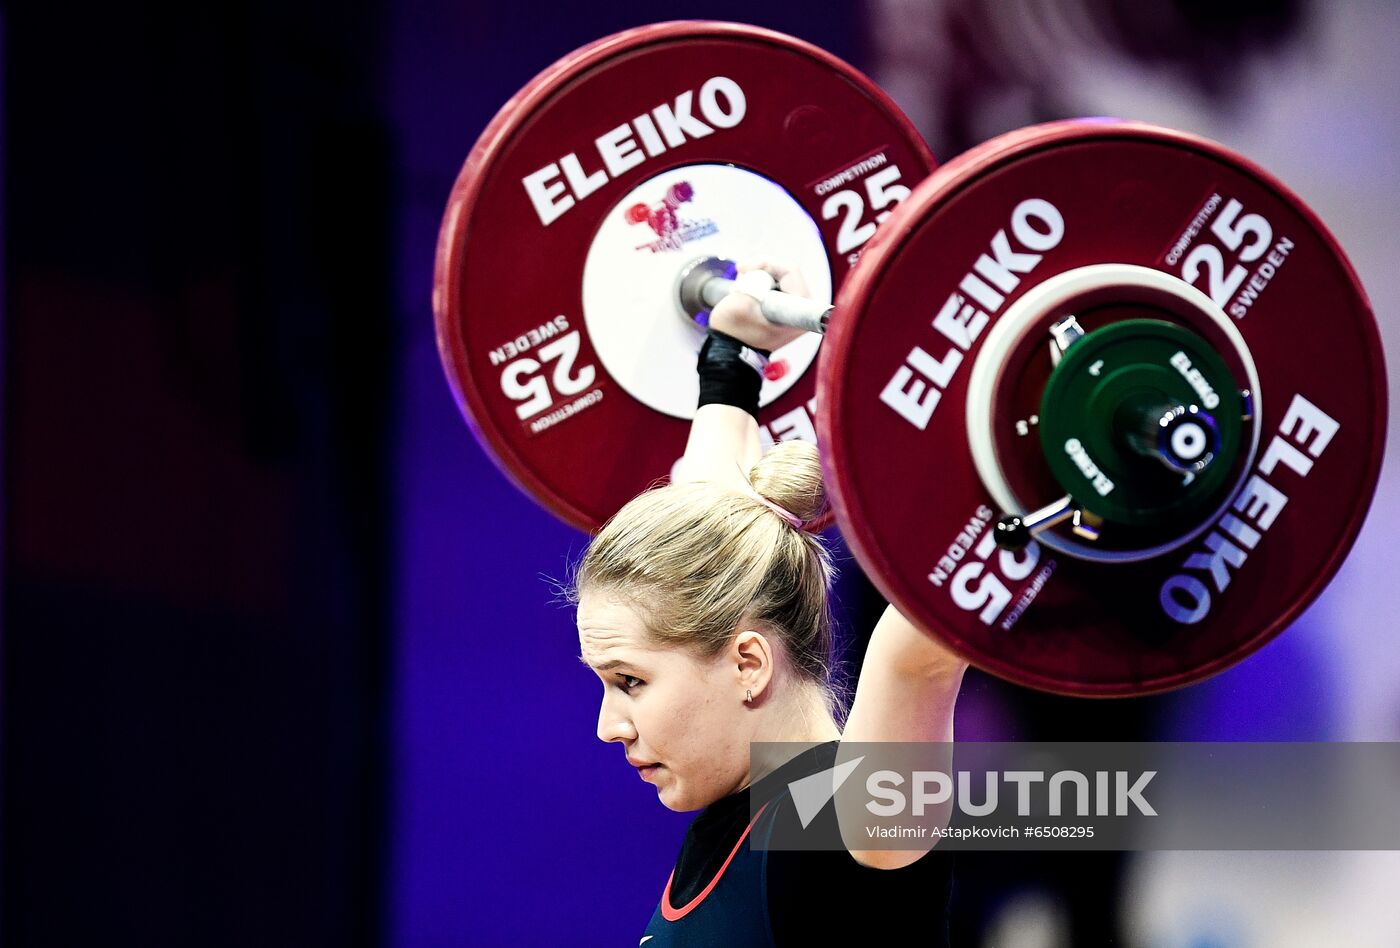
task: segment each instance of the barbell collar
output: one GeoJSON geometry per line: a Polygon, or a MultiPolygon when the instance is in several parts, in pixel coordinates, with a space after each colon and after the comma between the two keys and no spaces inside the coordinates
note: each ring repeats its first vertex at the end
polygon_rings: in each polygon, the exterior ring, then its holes
{"type": "Polygon", "coordinates": [[[1004,549],[1014,550],[1023,548],[1033,537],[1067,520],[1074,520],[1076,527],[1081,523],[1081,510],[1071,497],[1067,495],[1023,516],[1007,515],[998,520],[995,531],[997,545],[1004,549]]]}
{"type": "Polygon", "coordinates": [[[1128,410],[1123,432],[1126,443],[1137,453],[1158,461],[1172,471],[1183,474],[1199,473],[1211,464],[1219,454],[1221,447],[1219,427],[1211,414],[1194,405],[1168,405],[1160,404],[1131,406],[1128,410]]]}

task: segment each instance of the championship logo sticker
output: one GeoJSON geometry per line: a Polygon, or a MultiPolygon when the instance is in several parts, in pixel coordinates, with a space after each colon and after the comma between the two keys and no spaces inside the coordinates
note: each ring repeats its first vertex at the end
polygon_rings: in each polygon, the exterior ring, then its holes
{"type": "Polygon", "coordinates": [[[647,224],[657,239],[638,245],[635,249],[639,251],[645,250],[655,253],[681,250],[685,243],[718,233],[718,227],[711,218],[684,219],[677,213],[681,205],[693,201],[694,189],[688,181],[679,181],[670,186],[662,200],[654,204],[640,202],[628,207],[626,217],[631,224],[647,224]]]}

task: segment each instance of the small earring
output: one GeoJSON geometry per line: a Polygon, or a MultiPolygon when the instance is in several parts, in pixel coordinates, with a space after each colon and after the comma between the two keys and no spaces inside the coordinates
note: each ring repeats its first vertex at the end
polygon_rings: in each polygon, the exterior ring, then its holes
{"type": "Polygon", "coordinates": [[[752,702],[752,695],[751,690],[746,690],[746,702],[752,702]]]}

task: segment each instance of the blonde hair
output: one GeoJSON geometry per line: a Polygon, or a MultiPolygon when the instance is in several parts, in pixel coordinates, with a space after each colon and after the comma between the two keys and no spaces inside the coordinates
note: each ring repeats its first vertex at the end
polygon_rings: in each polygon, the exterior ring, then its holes
{"type": "MultiPolygon", "coordinates": [[[[575,571],[569,597],[575,604],[584,589],[604,590],[622,597],[639,611],[656,643],[686,647],[699,657],[712,658],[725,650],[743,621],[760,622],[777,635],[794,669],[802,678],[818,686],[830,714],[840,727],[845,717],[845,696],[834,678],[834,632],[828,597],[834,571],[829,553],[819,536],[795,527],[756,497],[709,481],[671,484],[644,492],[616,513],[596,536],[575,571]]],[[[755,464],[747,476],[756,494],[808,523],[827,509],[817,449],[807,442],[780,442],[755,464]]]]}

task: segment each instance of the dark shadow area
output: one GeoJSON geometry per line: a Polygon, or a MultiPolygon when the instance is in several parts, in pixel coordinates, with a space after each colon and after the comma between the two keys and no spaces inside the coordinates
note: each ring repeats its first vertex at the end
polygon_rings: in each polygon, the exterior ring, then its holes
{"type": "Polygon", "coordinates": [[[374,6],[241,4],[168,8],[25,6],[10,9],[6,32],[6,196],[3,940],[12,945],[378,944],[383,881],[389,493],[386,443],[393,399],[389,229],[392,151],[373,87],[380,11],[374,6]]]}

